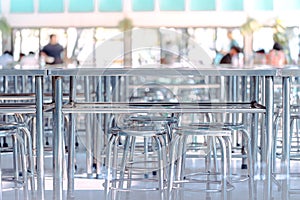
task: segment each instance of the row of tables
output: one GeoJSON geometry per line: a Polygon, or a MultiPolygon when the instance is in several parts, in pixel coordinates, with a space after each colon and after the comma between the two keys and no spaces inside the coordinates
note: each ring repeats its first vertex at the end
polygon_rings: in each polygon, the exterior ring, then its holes
{"type": "MultiPolygon", "coordinates": [[[[213,77],[224,76],[251,77],[257,83],[256,79],[262,76],[265,80],[264,90],[265,94],[265,99],[264,103],[265,109],[265,114],[266,132],[264,153],[265,157],[264,182],[264,200],[271,199],[272,193],[272,168],[271,170],[272,160],[273,128],[274,104],[274,77],[282,77],[283,121],[283,141],[282,172],[287,176],[283,183],[282,199],[288,199],[289,183],[289,152],[290,148],[289,141],[289,133],[290,129],[289,125],[290,117],[290,82],[292,77],[300,76],[300,68],[297,66],[287,66],[283,68],[275,68],[268,66],[264,66],[246,67],[238,68],[230,66],[200,66],[197,68],[169,68],[162,66],[147,66],[147,68],[108,68],[86,67],[50,66],[46,66],[45,68],[39,69],[26,67],[26,69],[19,68],[7,69],[5,68],[0,70],[2,76],[23,76],[23,75],[35,77],[36,121],[36,140],[37,147],[36,151],[37,161],[37,199],[45,199],[44,193],[45,185],[44,158],[43,137],[44,139],[43,120],[44,103],[43,96],[43,79],[47,76],[53,77],[54,82],[53,86],[54,96],[54,120],[53,133],[54,141],[53,148],[54,166],[53,171],[54,179],[53,184],[54,199],[63,199],[63,153],[64,149],[63,142],[63,115],[67,113],[72,113],[73,111],[63,106],[63,98],[62,81],[64,77],[93,76],[122,76],[129,77],[133,76],[174,77],[184,77],[188,76],[190,78],[202,76],[209,76],[213,77]]],[[[68,192],[74,190],[72,176],[73,170],[68,171],[68,192]]],[[[118,108],[110,108],[110,112],[100,108],[98,108],[97,113],[114,112],[118,112],[118,108]]],[[[254,101],[258,101],[258,96],[254,92],[250,99],[254,101]]],[[[74,101],[74,97],[70,91],[70,101],[74,101]]],[[[70,87],[72,87],[72,81],[70,81],[70,87]]]]}

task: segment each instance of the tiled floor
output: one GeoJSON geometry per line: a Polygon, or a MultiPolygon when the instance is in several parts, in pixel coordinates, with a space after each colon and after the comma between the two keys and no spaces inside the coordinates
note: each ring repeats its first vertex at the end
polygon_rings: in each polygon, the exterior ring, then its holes
{"type": "MultiPolygon", "coordinates": [[[[104,179],[89,179],[82,175],[77,175],[75,179],[75,191],[73,199],[76,200],[83,200],[104,199],[104,195],[103,186],[104,179]]],[[[147,191],[149,192],[136,192],[126,193],[122,192],[120,196],[120,200],[126,199],[133,200],[148,200],[159,199],[159,192],[147,191]]],[[[177,200],[217,200],[221,198],[220,194],[208,194],[196,192],[184,192],[182,196],[175,195],[177,200]]],[[[239,182],[233,184],[235,188],[228,196],[230,200],[234,200],[249,199],[248,192],[248,185],[247,181],[243,182],[239,182]]],[[[45,200],[53,200],[51,169],[52,164],[51,161],[51,157],[47,155],[46,162],[50,164],[46,166],[46,183],[45,200]]],[[[16,191],[4,191],[3,196],[3,200],[23,200],[23,195],[22,191],[16,191]]],[[[203,159],[194,158],[192,159],[188,159],[188,164],[187,165],[191,171],[203,167],[203,159]]],[[[274,184],[272,195],[274,200],[281,200],[281,190],[274,184]]],[[[258,200],[263,199],[263,180],[257,180],[258,196],[258,200]]],[[[240,161],[235,159],[233,162],[234,172],[243,173],[240,169],[240,161]]],[[[292,161],[292,171],[295,172],[300,171],[300,162],[296,161],[292,161]]],[[[84,154],[77,154],[77,161],[79,164],[79,170],[84,167],[84,163],[82,166],[79,161],[84,161],[84,154]]],[[[291,181],[291,187],[296,188],[298,184],[300,189],[300,179],[294,179],[294,177],[291,181]]],[[[8,164],[10,155],[6,154],[7,155],[2,155],[2,162],[8,164]]],[[[290,195],[290,199],[297,200],[295,199],[300,199],[300,194],[298,195],[290,195]]],[[[64,182],[64,198],[67,199],[66,190],[66,182],[64,182]]]]}

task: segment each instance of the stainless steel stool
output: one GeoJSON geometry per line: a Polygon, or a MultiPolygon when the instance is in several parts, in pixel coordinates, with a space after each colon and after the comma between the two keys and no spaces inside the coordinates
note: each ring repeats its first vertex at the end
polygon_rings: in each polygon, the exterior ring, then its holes
{"type": "Polygon", "coordinates": [[[208,129],[225,130],[237,131],[241,133],[244,139],[245,137],[247,141],[243,141],[242,144],[241,152],[242,156],[242,162],[241,169],[248,169],[248,174],[244,177],[239,175],[233,174],[232,175],[231,164],[232,153],[228,155],[229,158],[228,163],[229,163],[228,167],[229,177],[231,182],[234,183],[248,180],[249,186],[249,198],[256,197],[256,191],[254,183],[254,168],[256,164],[252,158],[251,139],[247,129],[244,124],[240,123],[194,123],[196,124],[192,124],[189,126],[195,127],[199,129],[208,129]],[[245,162],[246,158],[247,156],[247,162],[245,162]]]}
{"type": "MultiPolygon", "coordinates": [[[[231,149],[226,148],[226,143],[230,143],[231,132],[230,130],[210,129],[201,129],[194,127],[186,126],[188,127],[180,127],[174,129],[174,137],[171,144],[170,151],[170,164],[169,179],[168,190],[169,200],[174,200],[173,192],[178,189],[183,190],[187,190],[197,192],[201,191],[204,192],[221,192],[222,198],[225,199],[227,198],[227,192],[233,189],[233,187],[228,180],[228,176],[229,156],[231,149]],[[195,175],[199,175],[199,173],[192,174],[191,175],[185,174],[185,164],[186,142],[189,136],[195,136],[195,135],[199,136],[210,137],[218,139],[220,145],[221,155],[221,161],[222,165],[220,174],[221,178],[220,180],[200,180],[192,177],[195,175]],[[198,188],[194,190],[195,189],[189,189],[184,187],[184,185],[189,183],[203,183],[211,185],[216,184],[222,186],[219,188],[206,188],[202,189],[198,188]]],[[[209,172],[200,173],[202,175],[216,175],[216,173],[209,172]]]]}
{"type": "MultiPolygon", "coordinates": [[[[30,133],[25,125],[22,123],[9,122],[11,123],[0,123],[0,137],[12,137],[13,153],[14,171],[14,175],[12,179],[7,181],[12,181],[15,183],[15,187],[23,187],[24,199],[28,199],[28,190],[29,192],[28,183],[28,176],[30,177],[31,193],[31,198],[34,198],[35,190],[34,169],[32,151],[32,143],[30,133]],[[22,179],[20,178],[19,171],[19,156],[20,156],[22,172],[22,179]]],[[[1,168],[0,167],[1,180],[0,184],[1,190],[1,200],[2,198],[2,190],[6,190],[2,188],[2,180],[4,180],[1,168]]]]}
{"type": "Polygon", "coordinates": [[[112,130],[107,149],[107,177],[105,183],[105,190],[106,198],[109,199],[109,194],[111,190],[122,191],[126,192],[139,190],[146,191],[159,191],[161,200],[164,200],[164,194],[166,186],[168,158],[166,149],[166,141],[167,129],[163,127],[151,126],[134,126],[120,129],[119,127],[112,130]],[[136,147],[135,148],[137,138],[146,138],[153,138],[156,146],[152,146],[153,153],[157,153],[157,158],[152,157],[150,158],[148,152],[144,152],[141,154],[143,158],[139,157],[135,155],[136,147]],[[154,182],[158,183],[158,187],[148,188],[133,188],[131,184],[134,181],[150,183],[148,182],[154,182]],[[118,164],[118,155],[117,150],[119,142],[118,141],[122,135],[125,137],[125,143],[120,164],[118,164]],[[158,171],[158,177],[156,178],[142,177],[140,176],[154,171],[158,171]],[[124,187],[124,182],[127,182],[127,188],[124,187]],[[137,177],[133,177],[133,173],[135,173],[137,177]],[[119,177],[117,172],[119,167],[119,177]],[[128,178],[125,178],[126,173],[128,178]]]}

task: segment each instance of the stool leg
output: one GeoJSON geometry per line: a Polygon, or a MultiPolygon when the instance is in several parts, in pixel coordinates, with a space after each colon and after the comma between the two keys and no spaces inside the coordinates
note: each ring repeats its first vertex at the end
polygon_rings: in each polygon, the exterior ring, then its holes
{"type": "MultiPolygon", "coordinates": [[[[178,143],[180,139],[180,137],[179,135],[175,135],[171,143],[170,150],[170,164],[169,175],[168,188],[167,192],[168,198],[168,200],[173,200],[172,192],[174,183],[175,173],[175,164],[176,160],[179,161],[175,158],[177,157],[177,154],[179,158],[180,157],[182,156],[180,154],[178,155],[178,152],[180,153],[183,153],[179,151],[177,152],[177,147],[181,146],[178,143]]],[[[178,166],[178,163],[177,164],[178,166]]]]}
{"type": "Polygon", "coordinates": [[[13,160],[14,166],[13,164],[14,170],[14,176],[16,183],[15,181],[15,186],[17,189],[17,182],[19,179],[19,169],[18,158],[19,160],[18,155],[18,144],[17,139],[15,135],[12,135],[13,151],[13,160]]]}
{"type": "MultiPolygon", "coordinates": [[[[232,157],[232,150],[231,137],[228,137],[224,136],[223,138],[225,142],[225,144],[227,144],[226,153],[227,157],[227,176],[230,178],[232,174],[232,170],[231,167],[232,167],[231,163],[232,159],[231,161],[232,157]]],[[[231,191],[227,192],[228,199],[231,199],[231,192],[229,192],[231,191]]]]}
{"type": "Polygon", "coordinates": [[[180,146],[179,152],[180,154],[178,158],[177,165],[178,166],[177,173],[178,180],[182,180],[184,179],[183,174],[184,176],[185,164],[186,156],[187,146],[186,148],[188,136],[184,135],[181,139],[182,146],[180,146]]]}
{"type": "Polygon", "coordinates": [[[216,139],[215,137],[214,137],[212,137],[212,144],[213,152],[214,166],[214,172],[216,172],[217,174],[218,170],[217,155],[216,139]]]}
{"type": "Polygon", "coordinates": [[[257,197],[257,192],[255,187],[254,186],[254,165],[252,155],[251,140],[250,135],[246,130],[242,130],[243,135],[247,138],[247,156],[248,166],[249,182],[248,180],[249,188],[249,199],[256,199],[257,197]]]}
{"type": "Polygon", "coordinates": [[[227,157],[226,152],[226,145],[224,139],[221,137],[217,137],[219,141],[221,149],[221,160],[222,166],[221,171],[222,177],[221,175],[222,183],[222,198],[223,200],[227,200],[227,194],[226,196],[227,190],[227,166],[226,161],[227,157]]]}
{"type": "Polygon", "coordinates": [[[223,137],[223,138],[227,145],[227,170],[228,177],[231,177],[232,175],[231,163],[232,159],[232,147],[231,138],[227,137],[223,137]]]}
{"type": "Polygon", "coordinates": [[[115,135],[111,135],[108,142],[106,158],[107,162],[106,167],[107,165],[107,171],[105,183],[105,199],[108,200],[109,198],[110,186],[112,178],[111,176],[112,166],[112,156],[111,158],[113,144],[114,144],[116,140],[116,136],[115,135]]]}
{"type": "MultiPolygon", "coordinates": [[[[137,137],[131,137],[131,143],[130,147],[131,147],[129,158],[129,163],[133,163],[133,158],[135,150],[136,138],[137,137]]],[[[128,175],[127,188],[130,188],[131,187],[131,183],[132,173],[130,169],[128,169],[128,175]]]]}
{"type": "Polygon", "coordinates": [[[29,199],[28,196],[28,185],[27,170],[27,166],[26,162],[25,153],[24,140],[20,137],[21,136],[17,134],[17,135],[14,136],[15,138],[19,143],[20,150],[20,154],[22,166],[23,185],[23,189],[24,197],[25,200],[29,199]]]}
{"type": "Polygon", "coordinates": [[[123,155],[120,168],[120,177],[119,188],[122,189],[124,188],[124,179],[126,167],[126,163],[128,155],[130,142],[130,137],[128,136],[126,136],[124,147],[123,155]]]}
{"type": "Polygon", "coordinates": [[[159,139],[157,138],[160,136],[154,136],[153,138],[155,139],[157,146],[158,161],[159,171],[159,187],[161,200],[164,200],[164,165],[162,149],[162,145],[159,139]]]}
{"type": "Polygon", "coordinates": [[[279,114],[278,114],[275,119],[274,122],[274,133],[273,148],[274,148],[272,154],[273,152],[273,159],[272,157],[273,162],[272,167],[272,172],[275,172],[276,170],[276,158],[277,142],[278,128],[279,114]]]}
{"type": "MultiPolygon", "coordinates": [[[[170,169],[167,168],[168,161],[168,157],[166,152],[168,152],[167,147],[168,149],[168,142],[165,136],[163,135],[161,135],[157,138],[159,139],[161,144],[162,144],[163,150],[163,158],[164,166],[163,166],[166,171],[170,169]]],[[[167,180],[168,178],[168,172],[164,173],[164,180],[167,180]]]]}
{"type": "Polygon", "coordinates": [[[27,145],[28,150],[28,154],[29,158],[28,157],[29,164],[30,176],[30,180],[32,195],[34,195],[35,188],[35,184],[34,169],[34,164],[32,145],[32,141],[30,133],[28,129],[24,127],[22,127],[20,128],[25,135],[27,139],[28,147],[27,145]]]}

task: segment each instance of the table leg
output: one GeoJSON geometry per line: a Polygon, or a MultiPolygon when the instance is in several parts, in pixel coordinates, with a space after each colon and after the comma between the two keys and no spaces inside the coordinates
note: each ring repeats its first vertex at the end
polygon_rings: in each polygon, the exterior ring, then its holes
{"type": "Polygon", "coordinates": [[[43,141],[44,137],[43,118],[43,77],[41,76],[37,76],[36,78],[35,76],[36,94],[36,145],[37,165],[37,199],[41,199],[41,200],[45,199],[44,188],[45,190],[45,183],[44,162],[44,146],[43,141]]]}
{"type": "Polygon", "coordinates": [[[281,170],[284,177],[284,179],[282,183],[282,199],[284,199],[288,200],[289,198],[289,184],[290,164],[290,77],[283,77],[282,80],[282,87],[283,97],[282,101],[283,107],[283,120],[282,118],[283,128],[282,138],[283,140],[282,149],[281,170]]]}
{"type": "Polygon", "coordinates": [[[272,196],[271,186],[271,182],[272,178],[271,170],[272,160],[271,162],[272,157],[272,153],[273,135],[273,126],[274,106],[273,102],[274,90],[274,86],[273,77],[271,76],[267,76],[266,78],[265,89],[266,97],[265,101],[266,111],[266,138],[265,159],[266,157],[265,164],[266,168],[265,169],[264,191],[264,200],[270,200],[272,196]]]}
{"type": "MultiPolygon", "coordinates": [[[[251,139],[252,157],[254,165],[254,174],[257,175],[258,171],[257,153],[258,135],[258,115],[259,114],[255,113],[253,115],[252,113],[251,128],[251,139]]],[[[250,80],[251,87],[250,88],[250,100],[253,101],[258,101],[259,97],[259,91],[258,87],[259,83],[259,78],[257,77],[251,77],[250,80]]],[[[256,185],[256,180],[255,183],[256,185]]]]}
{"type": "MultiPolygon", "coordinates": [[[[68,151],[69,149],[68,156],[68,170],[67,168],[68,175],[67,173],[68,178],[67,193],[67,198],[69,199],[73,198],[74,194],[74,184],[75,164],[75,119],[76,119],[74,115],[76,115],[71,113],[70,115],[69,113],[69,132],[66,134],[69,134],[68,141],[68,151]]],[[[70,90],[69,103],[72,104],[74,103],[76,96],[76,78],[72,76],[71,78],[70,76],[70,90]]]]}
{"type": "MultiPolygon", "coordinates": [[[[96,135],[96,148],[95,146],[96,152],[96,175],[98,179],[102,178],[102,162],[102,154],[104,146],[104,142],[103,137],[104,139],[103,126],[103,121],[102,114],[96,114],[96,131],[95,129],[96,135]]],[[[98,77],[97,82],[97,88],[96,93],[97,95],[96,100],[99,102],[104,102],[103,91],[102,87],[103,87],[102,77],[98,77]]]]}
{"type": "Polygon", "coordinates": [[[63,124],[62,103],[62,77],[55,77],[55,95],[54,93],[55,99],[55,104],[54,117],[53,122],[54,120],[54,124],[53,131],[54,129],[53,136],[53,174],[54,178],[53,185],[53,190],[54,194],[53,197],[54,200],[62,200],[63,198],[63,179],[62,181],[63,175],[63,149],[64,151],[63,142],[63,124]]]}
{"type": "MultiPolygon", "coordinates": [[[[93,176],[93,167],[92,142],[93,142],[92,140],[91,121],[91,114],[87,113],[86,116],[85,120],[86,138],[86,146],[85,144],[86,150],[86,158],[87,176],[90,178],[94,177],[93,176]]],[[[86,102],[90,102],[90,83],[89,78],[90,77],[86,76],[84,78],[84,90],[85,100],[86,102]]]]}

